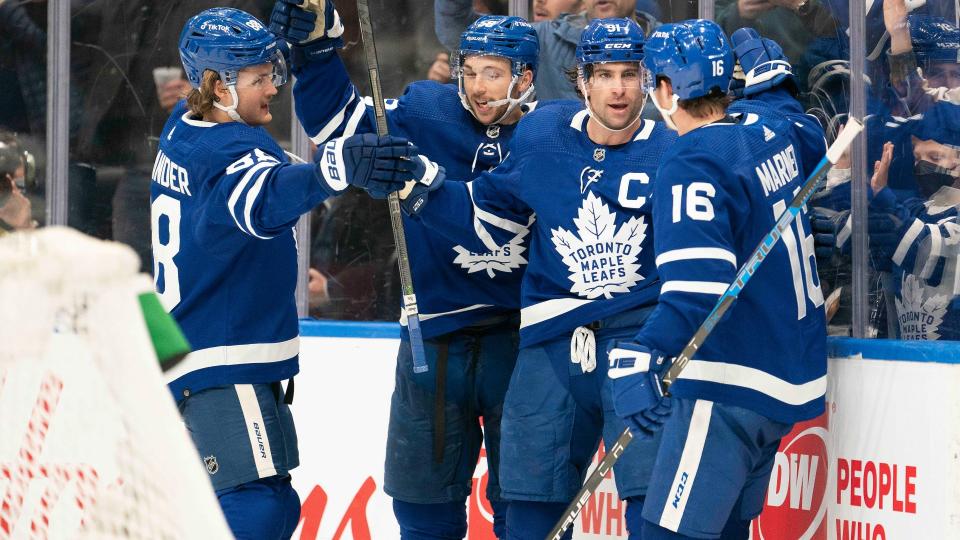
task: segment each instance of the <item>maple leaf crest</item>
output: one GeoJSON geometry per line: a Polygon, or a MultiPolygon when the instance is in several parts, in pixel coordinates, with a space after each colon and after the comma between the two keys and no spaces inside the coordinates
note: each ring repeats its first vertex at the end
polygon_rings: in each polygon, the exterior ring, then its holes
{"type": "Polygon", "coordinates": [[[945,315],[949,301],[946,294],[932,294],[925,298],[923,281],[912,274],[906,274],[903,279],[900,294],[896,301],[898,320],[901,332],[901,339],[908,340],[936,340],[940,338],[939,329],[945,315]]]}
{"type": "Polygon", "coordinates": [[[509,273],[527,263],[523,255],[527,248],[523,244],[523,240],[530,230],[524,229],[507,243],[496,250],[482,253],[474,253],[458,245],[452,248],[457,255],[453,262],[466,269],[468,274],[485,271],[490,278],[495,278],[497,271],[509,273]]]}
{"type": "Polygon", "coordinates": [[[568,277],[572,283],[570,291],[589,299],[603,297],[609,299],[616,293],[626,293],[643,278],[637,259],[641,251],[647,226],[643,217],[632,217],[618,228],[616,224],[616,213],[610,211],[607,205],[590,190],[573,222],[576,227],[575,233],[560,227],[551,230],[553,243],[570,273],[568,277]]]}

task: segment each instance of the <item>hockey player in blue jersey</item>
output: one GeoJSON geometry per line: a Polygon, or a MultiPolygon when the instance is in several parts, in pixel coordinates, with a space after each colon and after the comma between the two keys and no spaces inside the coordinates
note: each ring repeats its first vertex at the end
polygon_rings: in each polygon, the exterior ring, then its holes
{"type": "MultiPolygon", "coordinates": [[[[637,438],[663,435],[643,512],[643,540],[706,538],[748,539],[750,520],[760,514],[776,450],[795,422],[815,417],[823,412],[826,383],[825,320],[808,220],[802,215],[769,253],[739,297],[670,388],[671,395],[662,395],[661,377],[730,284],[739,268],[769,231],[806,177],[798,140],[807,138],[810,148],[822,144],[822,131],[802,127],[799,103],[795,108],[734,118],[728,115],[727,94],[735,56],[720,28],[708,20],[665,25],[652,34],[645,47],[645,63],[655,78],[650,97],[681,136],[662,160],[653,194],[654,240],[662,287],[658,305],[635,338],[615,344],[609,354],[615,408],[637,438]]],[[[734,38],[738,60],[747,76],[744,94],[776,89],[790,77],[788,65],[769,54],[776,49],[750,31],[734,38]]]]}
{"type": "Polygon", "coordinates": [[[368,135],[337,139],[320,150],[317,164],[294,165],[262,126],[271,121],[270,102],[286,77],[286,64],[275,37],[256,18],[240,10],[217,7],[190,18],[180,36],[182,64],[193,89],[186,102],[178,105],[163,129],[152,175],[151,199],[154,272],[157,291],[192,346],[193,352],[167,373],[169,385],[215,489],[231,529],[237,538],[262,539],[290,538],[299,520],[299,498],[290,484],[289,471],[298,465],[297,439],[290,410],[280,382],[298,373],[299,332],[294,293],[297,277],[297,253],[293,228],[300,215],[354,183],[384,197],[390,180],[409,176],[410,157],[416,150],[403,139],[368,135]]]}
{"type": "MultiPolygon", "coordinates": [[[[609,444],[625,427],[613,412],[605,361],[597,362],[596,350],[603,351],[610,341],[635,335],[659,293],[653,253],[650,212],[656,165],[675,137],[665,126],[639,117],[644,104],[642,59],[644,42],[642,30],[629,19],[597,19],[585,28],[578,47],[578,85],[585,102],[566,101],[539,108],[522,119],[510,143],[509,156],[496,168],[469,182],[418,183],[401,193],[404,208],[432,230],[448,236],[472,251],[490,250],[508,244],[515,230],[537,216],[530,228],[529,262],[522,283],[520,351],[504,404],[501,447],[500,480],[504,498],[508,500],[506,539],[543,539],[581,484],[602,436],[609,444]]],[[[629,448],[618,463],[615,478],[620,496],[626,500],[626,524],[639,530],[640,513],[657,441],[646,441],[629,448]]]]}
{"type": "MultiPolygon", "coordinates": [[[[415,221],[403,219],[412,275],[416,286],[429,372],[413,373],[409,339],[404,331],[398,355],[387,442],[384,491],[391,496],[402,539],[463,538],[467,532],[466,505],[482,441],[486,443],[489,480],[486,493],[494,511],[494,531],[502,538],[506,511],[500,495],[499,471],[500,421],[506,388],[516,361],[520,277],[526,264],[527,222],[515,224],[509,240],[495,249],[471,249],[443,237],[415,221]]],[[[407,136],[454,178],[467,181],[502,162],[519,118],[532,107],[533,81],[537,68],[538,40],[528,22],[516,17],[490,16],[479,19],[464,32],[456,61],[458,85],[421,81],[410,84],[400,98],[385,103],[389,133],[407,136]]],[[[318,145],[335,136],[376,131],[372,103],[357,92],[336,52],[342,27],[330,1],[301,6],[300,0],[276,2],[271,28],[292,42],[297,112],[307,132],[318,145]]]]}

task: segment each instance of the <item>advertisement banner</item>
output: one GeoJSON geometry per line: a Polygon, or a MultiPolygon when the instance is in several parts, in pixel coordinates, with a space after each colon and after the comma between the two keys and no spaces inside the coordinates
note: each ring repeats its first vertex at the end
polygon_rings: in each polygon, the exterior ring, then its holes
{"type": "MultiPolygon", "coordinates": [[[[960,364],[890,360],[890,356],[915,354],[889,341],[891,349],[871,360],[859,356],[830,358],[826,414],[798,425],[783,439],[773,465],[764,512],[753,522],[752,539],[877,540],[891,538],[960,538],[960,399],[956,399],[956,388],[960,388],[960,364]]],[[[400,537],[389,499],[381,490],[390,397],[393,387],[397,338],[312,337],[303,339],[298,390],[293,408],[300,439],[301,467],[294,471],[294,484],[304,504],[296,539],[362,540],[400,537]]],[[[612,477],[607,477],[585,507],[574,528],[574,539],[626,539],[625,504],[618,498],[612,477]]],[[[486,454],[482,451],[474,476],[473,488],[468,504],[469,540],[494,540],[492,510],[484,495],[488,478],[486,454]]],[[[959,344],[952,358],[960,358],[959,344]]],[[[602,447],[594,462],[603,457],[602,447]]]]}

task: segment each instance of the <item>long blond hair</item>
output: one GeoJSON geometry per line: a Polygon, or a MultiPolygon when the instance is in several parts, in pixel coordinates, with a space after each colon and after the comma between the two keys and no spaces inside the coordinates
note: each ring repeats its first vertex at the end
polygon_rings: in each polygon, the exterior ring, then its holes
{"type": "Polygon", "coordinates": [[[220,76],[216,71],[210,70],[206,70],[203,75],[200,87],[192,89],[187,98],[187,103],[192,115],[203,117],[214,108],[214,103],[220,101],[215,92],[216,82],[220,80],[220,76]]]}

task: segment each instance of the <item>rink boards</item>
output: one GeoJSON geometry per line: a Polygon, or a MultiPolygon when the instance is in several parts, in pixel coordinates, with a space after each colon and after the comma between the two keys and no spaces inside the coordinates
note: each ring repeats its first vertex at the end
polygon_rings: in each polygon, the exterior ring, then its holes
{"type": "MultiPolygon", "coordinates": [[[[896,538],[960,538],[960,373],[960,344],[831,338],[827,413],[812,421],[800,424],[783,440],[773,468],[765,511],[753,525],[753,538],[776,539],[807,538],[848,540],[896,538]]],[[[297,537],[304,539],[387,539],[399,537],[389,498],[381,491],[390,396],[394,382],[395,356],[399,341],[398,324],[302,321],[301,366],[293,408],[299,435],[302,466],[294,472],[294,483],[304,504],[297,537]]],[[[606,478],[575,526],[575,538],[592,539],[626,538],[623,503],[617,498],[612,478],[606,478]]],[[[469,540],[492,540],[490,507],[482,495],[486,485],[486,460],[481,456],[468,509],[470,524],[469,540]]]]}

